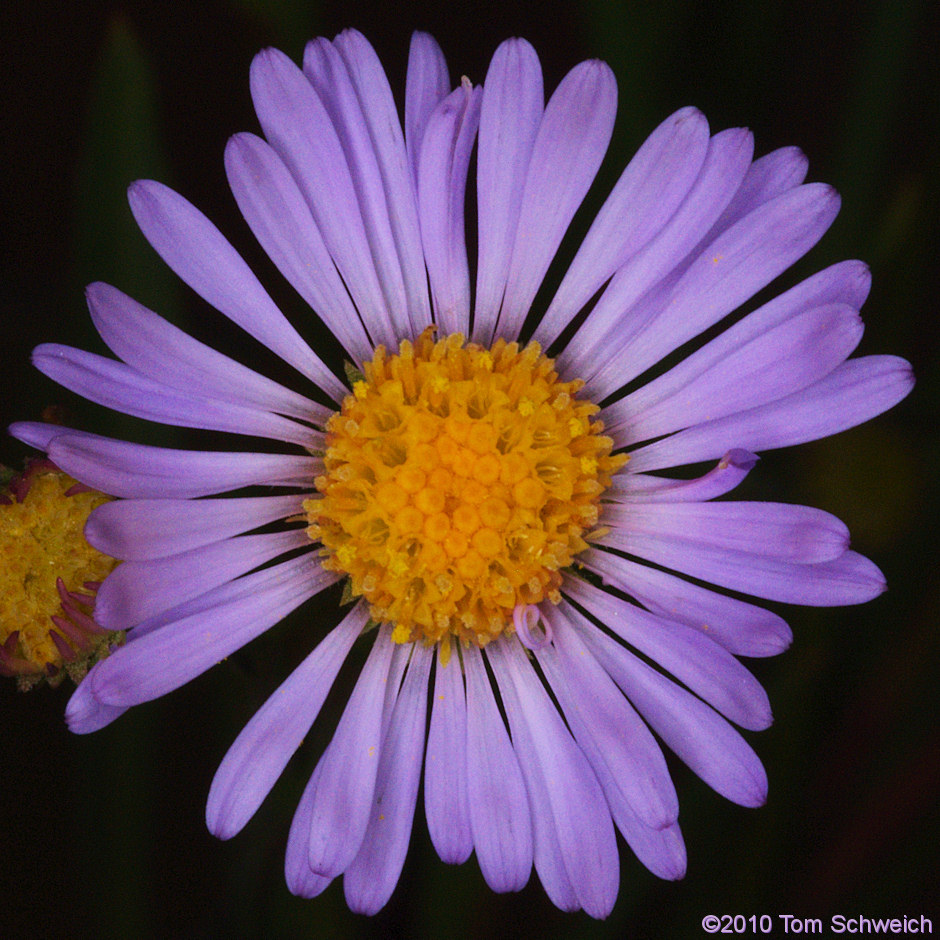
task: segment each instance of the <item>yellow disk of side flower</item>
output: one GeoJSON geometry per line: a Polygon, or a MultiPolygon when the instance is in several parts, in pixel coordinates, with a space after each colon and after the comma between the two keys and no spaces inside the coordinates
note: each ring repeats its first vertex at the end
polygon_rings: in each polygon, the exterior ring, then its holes
{"type": "Polygon", "coordinates": [[[536,342],[525,347],[499,340],[489,350],[455,333],[435,342],[430,328],[390,357],[381,345],[327,427],[325,473],[315,481],[320,495],[304,503],[311,537],[322,542],[323,566],[349,575],[351,595],[366,597],[374,620],[394,624],[395,642],[447,642],[451,636],[481,646],[512,629],[515,607],[559,600],[561,573],[586,546],[586,539],[597,522],[599,499],[626,456],[611,456],[612,440],[602,434],[603,424],[592,419],[599,407],[576,397],[582,381],[562,382],[536,342]]]}
{"type": "Polygon", "coordinates": [[[66,590],[87,593],[86,583],[101,582],[117,564],[116,560],[92,548],[84,538],[83,529],[90,511],[110,498],[98,492],[77,488],[75,480],[54,468],[27,471],[27,492],[18,499],[12,491],[0,507],[0,647],[11,642],[11,634],[18,633],[14,655],[21,674],[61,678],[60,670],[66,663],[49,630],[54,628],[52,616],[63,616],[62,600],[56,581],[61,578],[66,590]]]}

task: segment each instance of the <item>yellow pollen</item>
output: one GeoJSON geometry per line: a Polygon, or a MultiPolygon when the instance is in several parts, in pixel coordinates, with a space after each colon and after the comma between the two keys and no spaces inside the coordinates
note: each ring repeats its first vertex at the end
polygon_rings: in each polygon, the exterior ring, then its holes
{"type": "Polygon", "coordinates": [[[0,648],[6,649],[8,658],[0,657],[0,673],[17,674],[24,689],[45,675],[55,685],[67,671],[79,680],[90,662],[107,654],[109,643],[121,641],[117,634],[88,632],[80,622],[93,604],[94,584],[103,580],[117,564],[116,560],[92,548],[84,538],[83,529],[91,510],[109,499],[99,492],[80,489],[70,494],[77,482],[49,464],[35,466],[24,475],[29,484],[21,499],[9,491],[0,502],[0,648]],[[80,614],[72,629],[79,631],[71,637],[50,618],[71,619],[56,586],[60,578],[68,592],[76,592],[83,600],[73,606],[80,614]],[[49,632],[55,630],[72,654],[66,659],[49,632]]]}
{"type": "Polygon", "coordinates": [[[489,350],[453,334],[435,342],[430,328],[391,356],[380,346],[327,428],[325,473],[316,480],[318,495],[304,503],[311,537],[321,541],[325,566],[348,574],[351,595],[366,597],[374,620],[392,623],[395,642],[441,643],[449,652],[451,638],[480,646],[513,629],[513,609],[521,604],[558,603],[562,572],[584,548],[598,517],[599,500],[626,457],[611,455],[613,443],[594,418],[599,407],[577,397],[581,381],[562,382],[535,342],[523,348],[499,339],[489,350]]]}

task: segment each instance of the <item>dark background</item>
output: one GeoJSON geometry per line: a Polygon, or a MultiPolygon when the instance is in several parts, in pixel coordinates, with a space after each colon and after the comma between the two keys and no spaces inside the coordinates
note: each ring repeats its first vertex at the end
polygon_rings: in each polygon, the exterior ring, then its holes
{"type": "MultiPolygon", "coordinates": [[[[248,91],[248,66],[257,49],[273,43],[299,61],[305,39],[356,25],[375,44],[401,102],[409,35],[417,27],[436,34],[453,73],[481,81],[494,48],[509,35],[525,35],[541,55],[548,91],[582,58],[603,57],[618,74],[620,105],[615,136],[600,178],[574,228],[582,229],[635,148],[659,121],[681,105],[696,104],[716,129],[747,124],[756,134],[757,153],[796,143],[810,156],[810,179],[830,182],[843,194],[843,211],[821,245],[780,286],[842,258],[861,257],[873,267],[874,287],[863,312],[868,327],[860,353],[898,353],[912,359],[919,382],[911,397],[888,415],[836,438],[765,456],[740,495],[820,505],[849,523],[856,547],[883,567],[891,589],[865,607],[822,611],[780,608],[795,630],[794,647],[782,657],[749,663],[770,691],[775,727],[751,738],[772,781],[768,805],[756,811],[731,806],[674,761],[690,862],[684,882],[661,883],[623,850],[620,900],[606,923],[560,913],[547,901],[535,875],[520,895],[496,896],[485,887],[474,860],[457,869],[440,864],[430,847],[421,809],[400,886],[385,910],[372,920],[348,913],[339,881],[313,902],[290,897],[283,882],[283,851],[293,808],[327,732],[316,730],[256,818],[230,843],[217,842],[205,829],[203,810],[213,772],[243,723],[333,621],[332,598],[316,602],[202,678],[87,738],[70,735],[61,719],[69,688],[18,694],[8,681],[0,689],[0,935],[6,937],[475,937],[497,933],[554,937],[697,937],[704,914],[930,916],[940,931],[937,884],[940,753],[937,737],[938,608],[937,269],[940,88],[935,65],[940,7],[933,0],[624,2],[424,3],[209,0],[205,2],[40,2],[2,4],[2,167],[1,256],[2,420],[38,419],[45,405],[63,405],[80,426],[145,437],[143,426],[78,401],[28,367],[29,350],[41,341],[61,341],[101,351],[84,307],[81,288],[92,279],[110,281],[194,332],[271,372],[276,364],[228,330],[168,274],[134,227],[123,194],[135,177],[159,177],[192,200],[234,241],[298,324],[305,314],[252,242],[225,185],[221,156],[228,135],[256,127],[248,91]]],[[[27,449],[3,437],[0,462],[20,466],[27,449]]],[[[334,706],[356,670],[342,675],[334,706]]]]}

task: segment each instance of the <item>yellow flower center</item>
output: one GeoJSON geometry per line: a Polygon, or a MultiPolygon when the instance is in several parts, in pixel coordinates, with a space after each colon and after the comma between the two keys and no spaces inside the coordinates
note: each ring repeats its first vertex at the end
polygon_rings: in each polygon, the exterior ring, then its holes
{"type": "Polygon", "coordinates": [[[499,340],[488,350],[455,334],[435,342],[429,329],[414,342],[402,341],[397,355],[389,356],[381,345],[327,427],[325,473],[315,481],[319,496],[304,502],[311,537],[322,542],[323,566],[348,574],[352,595],[366,597],[375,621],[393,623],[396,642],[448,642],[451,636],[481,646],[512,629],[515,608],[559,599],[561,572],[586,545],[585,539],[598,520],[598,501],[626,456],[611,456],[612,440],[602,435],[603,423],[592,420],[599,407],[575,397],[582,381],[562,382],[535,342],[524,348],[499,340]]]}
{"type": "Polygon", "coordinates": [[[20,501],[11,493],[5,495],[9,502],[0,504],[0,647],[7,647],[20,675],[56,675],[63,664],[63,655],[49,633],[55,627],[52,618],[66,615],[57,583],[61,577],[65,590],[87,596],[86,582],[101,582],[116,565],[116,561],[91,547],[84,539],[83,528],[91,510],[109,498],[100,493],[86,490],[67,495],[76,484],[75,480],[53,468],[29,474],[29,489],[20,501]]]}

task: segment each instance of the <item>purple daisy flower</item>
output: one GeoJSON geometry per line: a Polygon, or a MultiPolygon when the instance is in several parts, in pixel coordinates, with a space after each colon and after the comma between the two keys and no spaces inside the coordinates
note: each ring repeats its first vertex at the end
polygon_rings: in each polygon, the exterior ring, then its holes
{"type": "Polygon", "coordinates": [[[718,793],[746,807],[763,803],[768,783],[760,761],[734,726],[758,731],[772,722],[766,693],[736,657],[773,655],[788,647],[792,634],[781,617],[736,595],[807,605],[849,605],[875,598],[886,586],[877,567],[850,549],[847,527],[822,510],[778,503],[721,501],[756,465],[756,453],[837,433],[893,407],[913,386],[908,363],[889,355],[847,359],[860,340],[869,273],[861,262],[837,263],[763,304],[666,370],[656,364],[727,317],[806,253],[834,221],[839,197],[825,184],[804,184],[807,160],[792,147],[753,160],[753,137],[743,128],[714,133],[694,108],[679,110],[652,133],[615,184],[539,322],[530,320],[535,295],[609,145],[616,107],[615,78],[596,60],[575,66],[545,104],[538,57],[523,39],[499,46],[482,86],[452,85],[439,46],[424,33],[412,39],[402,128],[383,68],[364,37],[351,31],[307,46],[302,70],[278,51],[263,51],[251,66],[251,92],[265,138],[240,133],[229,142],[224,163],[238,205],[263,249],[345,349],[351,364],[344,384],[304,341],[221,233],[185,198],[150,180],[131,186],[130,205],[147,240],[190,288],[303,375],[313,398],[282,386],[190,337],[114,288],[98,283],[87,289],[92,318],[117,360],[50,343],[35,350],[35,364],[48,376],[89,399],[155,422],[261,437],[285,445],[275,453],[181,451],[128,443],[61,427],[22,423],[11,428],[73,477],[118,499],[95,509],[85,534],[95,548],[123,561],[99,588],[94,617],[105,629],[127,631],[127,644],[93,667],[67,707],[71,729],[87,733],[192,679],[343,578],[351,608],[245,727],[223,760],[208,796],[208,826],[229,839],[249,821],[308,732],[354,642],[365,633],[372,647],[341,719],[304,792],[287,841],[286,877],[292,892],[314,897],[340,874],[352,909],[375,913],[392,895],[406,855],[423,767],[425,813],[433,844],[444,862],[461,863],[473,853],[494,891],[518,891],[534,869],[555,905],[604,918],[615,902],[619,880],[618,829],[643,864],[662,878],[681,878],[687,861],[662,741],[718,793]],[[477,257],[471,265],[465,241],[465,190],[473,146],[477,146],[477,257]],[[714,461],[697,479],[671,478],[660,470],[714,461]]]}

